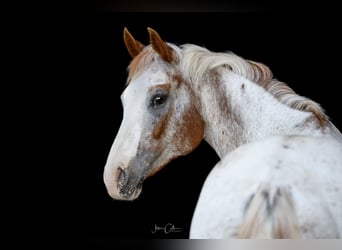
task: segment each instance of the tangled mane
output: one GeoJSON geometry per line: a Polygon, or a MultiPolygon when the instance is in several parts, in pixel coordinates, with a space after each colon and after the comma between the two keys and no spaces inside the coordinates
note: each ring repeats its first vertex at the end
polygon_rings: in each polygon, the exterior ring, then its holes
{"type": "MultiPolygon", "coordinates": [[[[212,52],[200,46],[190,44],[186,44],[180,47],[180,48],[172,44],[168,43],[169,46],[173,48],[174,52],[178,58],[181,58],[180,63],[185,78],[193,82],[198,82],[212,70],[219,67],[224,67],[229,69],[233,72],[261,86],[269,93],[282,103],[294,109],[306,112],[311,112],[318,120],[321,126],[328,118],[319,104],[306,97],[301,96],[295,93],[286,83],[279,81],[273,77],[271,70],[264,64],[244,59],[231,52],[222,53],[212,52]]],[[[146,46],[141,53],[134,58],[128,67],[129,71],[127,82],[127,84],[138,76],[152,64],[156,60],[158,60],[167,67],[167,64],[160,59],[157,53],[156,54],[150,46],[146,46]]]]}

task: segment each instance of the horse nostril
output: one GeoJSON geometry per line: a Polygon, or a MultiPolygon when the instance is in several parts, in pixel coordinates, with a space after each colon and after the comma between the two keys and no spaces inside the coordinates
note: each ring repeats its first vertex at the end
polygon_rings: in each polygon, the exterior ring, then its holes
{"type": "Polygon", "coordinates": [[[125,182],[127,174],[126,176],[126,174],[125,170],[120,167],[118,169],[119,173],[118,178],[118,182],[119,184],[123,184],[125,182]]]}

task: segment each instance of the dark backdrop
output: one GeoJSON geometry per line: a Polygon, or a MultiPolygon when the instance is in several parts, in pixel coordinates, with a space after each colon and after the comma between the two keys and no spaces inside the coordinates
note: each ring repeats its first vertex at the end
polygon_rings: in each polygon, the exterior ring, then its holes
{"type": "Polygon", "coordinates": [[[64,205],[69,216],[65,226],[74,242],[82,246],[109,244],[113,239],[128,238],[187,238],[192,216],[201,187],[208,173],[218,160],[216,154],[206,143],[202,143],[193,153],[174,161],[156,175],[145,182],[143,192],[137,201],[130,202],[114,201],[108,196],[102,179],[103,167],[122,118],[122,109],[119,96],[123,90],[127,75],[126,69],[130,60],[122,39],[123,29],[126,25],[137,40],[148,44],[147,26],[157,30],[164,40],[178,44],[191,43],[203,46],[214,51],[231,51],[247,59],[262,62],[270,67],[275,77],[289,84],[297,93],[311,98],[321,104],[338,128],[342,128],[339,107],[340,96],[338,74],[341,70],[339,60],[341,39],[338,35],[338,21],[336,16],[323,16],[319,14],[300,11],[259,11],[250,11],[203,13],[148,12],[140,13],[110,12],[82,12],[74,31],[77,36],[75,70],[76,78],[64,85],[69,101],[63,106],[68,111],[64,123],[66,129],[66,150],[68,157],[62,162],[67,168],[66,174],[71,180],[68,192],[71,197],[71,202],[64,205]],[[171,223],[182,229],[180,233],[165,234],[161,233],[151,234],[155,224],[161,225],[171,223]]]}

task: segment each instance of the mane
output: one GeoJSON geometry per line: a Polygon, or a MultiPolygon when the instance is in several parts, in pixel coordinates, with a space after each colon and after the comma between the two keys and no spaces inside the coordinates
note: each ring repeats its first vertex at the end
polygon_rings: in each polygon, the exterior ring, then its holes
{"type": "Polygon", "coordinates": [[[185,70],[187,77],[194,81],[198,81],[212,70],[218,67],[224,67],[245,78],[261,86],[269,93],[282,103],[294,109],[306,112],[311,112],[318,120],[321,126],[328,118],[319,104],[306,97],[301,96],[297,94],[285,83],[273,78],[273,74],[269,68],[264,64],[244,59],[231,52],[220,53],[212,52],[202,47],[190,44],[182,45],[184,55],[183,56],[182,65],[185,70]]]}
{"type": "MultiPolygon", "coordinates": [[[[185,78],[197,83],[212,70],[219,67],[224,67],[241,76],[261,86],[269,93],[282,103],[294,109],[306,112],[311,112],[318,120],[321,126],[328,118],[319,104],[306,97],[297,94],[285,83],[273,78],[273,74],[269,68],[264,64],[244,59],[231,52],[219,53],[210,51],[205,48],[196,45],[188,44],[182,45],[180,48],[172,44],[168,43],[178,55],[178,57],[182,57],[181,66],[184,70],[185,78]]],[[[144,48],[142,52],[133,59],[128,68],[129,72],[127,84],[138,76],[152,64],[156,60],[160,60],[161,65],[167,66],[152,49],[150,45],[144,48]]]]}

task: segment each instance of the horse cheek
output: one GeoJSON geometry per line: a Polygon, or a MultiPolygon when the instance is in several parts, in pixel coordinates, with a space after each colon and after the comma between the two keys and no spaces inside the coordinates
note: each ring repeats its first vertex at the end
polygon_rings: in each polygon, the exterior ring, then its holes
{"type": "Polygon", "coordinates": [[[199,113],[196,109],[190,108],[183,114],[182,124],[178,127],[180,127],[180,130],[177,136],[177,148],[180,153],[180,155],[185,155],[190,153],[191,152],[199,145],[203,138],[204,134],[204,123],[199,113]]]}

